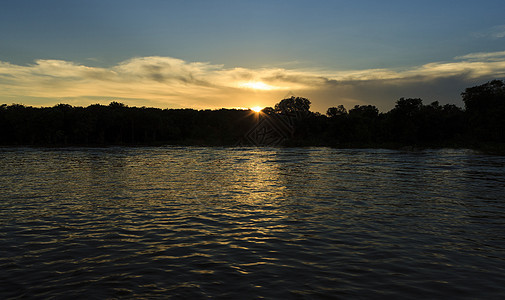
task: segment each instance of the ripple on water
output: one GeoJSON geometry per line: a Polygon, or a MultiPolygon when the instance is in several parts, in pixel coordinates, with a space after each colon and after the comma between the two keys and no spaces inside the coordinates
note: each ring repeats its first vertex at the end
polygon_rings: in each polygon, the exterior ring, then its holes
{"type": "Polygon", "coordinates": [[[405,298],[420,297],[497,298],[505,293],[504,225],[505,159],[464,150],[430,150],[415,152],[383,150],[340,150],[325,148],[202,148],[169,147],[157,148],[57,149],[0,149],[0,297],[5,298],[35,297],[39,298],[80,297],[94,298],[141,297],[207,298],[212,297],[247,298],[311,298],[368,296],[405,298]]]}

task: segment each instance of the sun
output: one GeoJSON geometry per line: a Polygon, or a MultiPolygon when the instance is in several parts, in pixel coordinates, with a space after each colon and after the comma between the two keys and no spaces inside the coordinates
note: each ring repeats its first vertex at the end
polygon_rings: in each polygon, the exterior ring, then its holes
{"type": "Polygon", "coordinates": [[[258,113],[259,112],[263,109],[263,107],[257,106],[253,107],[250,109],[253,110],[253,111],[258,113]]]}

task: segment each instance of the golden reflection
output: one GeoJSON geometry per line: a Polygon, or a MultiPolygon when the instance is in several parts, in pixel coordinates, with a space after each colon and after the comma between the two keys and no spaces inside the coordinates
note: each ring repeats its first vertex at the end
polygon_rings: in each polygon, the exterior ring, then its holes
{"type": "Polygon", "coordinates": [[[273,186],[278,184],[279,180],[279,171],[276,167],[276,165],[268,162],[268,154],[262,151],[260,152],[254,152],[249,155],[248,160],[243,162],[244,173],[242,179],[243,188],[248,192],[248,197],[249,201],[254,202],[269,200],[281,195],[275,195],[280,189],[274,189],[273,186]]]}
{"type": "MultiPolygon", "coordinates": [[[[230,217],[239,217],[245,213],[250,216],[247,221],[238,223],[237,226],[248,231],[248,241],[256,243],[264,243],[273,232],[286,231],[285,225],[278,221],[284,217],[282,201],[278,200],[283,197],[284,190],[279,184],[282,180],[278,166],[271,157],[275,156],[275,151],[263,150],[251,150],[239,153],[234,159],[227,174],[227,178],[223,178],[230,189],[236,191],[227,195],[232,202],[237,202],[245,206],[240,212],[236,211],[230,211],[230,217]],[[251,237],[251,234],[256,237],[251,237]]],[[[238,235],[234,237],[242,240],[238,235]]]]}

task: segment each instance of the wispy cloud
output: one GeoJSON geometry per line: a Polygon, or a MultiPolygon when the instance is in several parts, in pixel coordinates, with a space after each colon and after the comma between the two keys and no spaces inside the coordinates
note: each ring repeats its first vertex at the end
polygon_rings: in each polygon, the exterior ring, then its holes
{"type": "Polygon", "coordinates": [[[495,40],[505,38],[505,25],[497,25],[480,32],[474,33],[474,36],[478,38],[484,38],[491,39],[495,40]]]}
{"type": "Polygon", "coordinates": [[[411,95],[416,97],[431,95],[429,91],[439,91],[441,96],[452,93],[458,95],[462,90],[452,91],[453,87],[460,89],[466,84],[489,78],[505,77],[505,51],[486,53],[473,53],[457,57],[453,61],[443,62],[434,62],[406,69],[383,69],[349,70],[340,71],[275,68],[231,68],[205,62],[190,62],[170,57],[143,57],[133,58],[111,67],[92,67],[61,60],[37,60],[34,64],[23,66],[0,61],[0,102],[17,101],[34,97],[47,99],[48,104],[54,104],[70,98],[73,103],[90,104],[101,97],[105,99],[113,97],[135,105],[146,103],[160,107],[216,108],[221,107],[251,107],[257,105],[272,105],[289,91],[299,95],[311,97],[316,110],[324,111],[325,107],[341,104],[349,105],[370,103],[385,108],[392,105],[398,97],[410,95],[403,95],[408,87],[424,95],[411,95]],[[441,83],[447,84],[448,80],[452,80],[452,86],[446,86],[445,93],[441,83]],[[419,90],[418,86],[422,86],[427,90],[419,90]]]}
{"type": "Polygon", "coordinates": [[[501,39],[505,37],[505,25],[498,25],[500,26],[495,26],[491,28],[490,35],[493,39],[501,39]]]}
{"type": "Polygon", "coordinates": [[[455,57],[456,60],[462,60],[483,61],[501,61],[505,60],[505,51],[501,51],[499,52],[485,52],[471,53],[466,55],[455,57]]]}

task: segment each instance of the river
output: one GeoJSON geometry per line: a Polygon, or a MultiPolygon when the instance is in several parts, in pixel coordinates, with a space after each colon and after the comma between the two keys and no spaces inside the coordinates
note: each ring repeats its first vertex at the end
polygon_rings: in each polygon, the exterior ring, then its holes
{"type": "Polygon", "coordinates": [[[505,296],[505,157],[481,154],[470,150],[433,150],[411,151],[316,148],[219,148],[181,147],[119,148],[68,148],[64,149],[0,148],[0,298],[81,298],[92,299],[125,298],[252,299],[387,298],[499,298],[505,296]]]}

